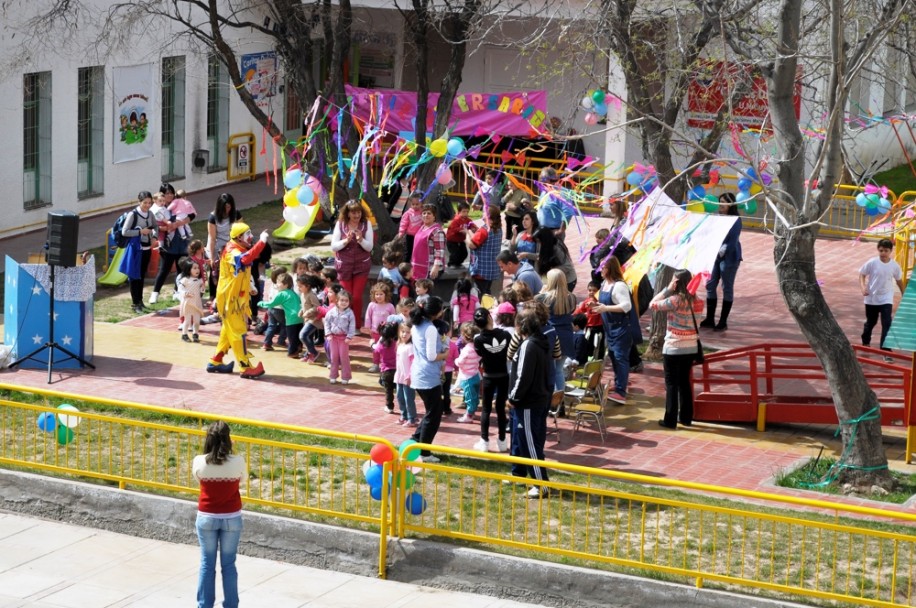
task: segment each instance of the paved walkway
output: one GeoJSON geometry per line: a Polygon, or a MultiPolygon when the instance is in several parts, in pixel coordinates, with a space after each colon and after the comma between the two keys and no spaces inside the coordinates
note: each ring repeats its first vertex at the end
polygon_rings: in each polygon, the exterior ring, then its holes
{"type": "MultiPolygon", "coordinates": [[[[157,608],[196,605],[196,590],[200,553],[196,546],[131,537],[96,529],[0,513],[0,606],[7,608],[157,608]]],[[[248,608],[297,608],[389,607],[418,608],[432,606],[440,608],[522,608],[535,605],[486,596],[444,590],[300,566],[259,558],[238,556],[240,604],[248,608]]],[[[217,606],[222,601],[221,578],[217,576],[217,606]]]]}
{"type": "MultiPolygon", "coordinates": [[[[408,436],[392,416],[383,413],[383,396],[374,376],[364,373],[371,361],[366,336],[354,341],[352,352],[356,383],[347,386],[329,385],[325,368],[287,359],[285,351],[255,352],[268,371],[260,382],[243,381],[235,376],[209,375],[203,370],[216,342],[218,326],[204,326],[200,345],[182,343],[177,333],[177,310],[163,315],[146,315],[117,324],[95,323],[95,371],[55,371],[53,388],[62,391],[149,403],[158,405],[381,436],[399,442],[408,436]]],[[[546,451],[548,459],[690,481],[795,494],[769,485],[774,473],[817,454],[822,445],[835,454],[841,446],[833,437],[834,427],[819,425],[772,426],[766,433],[757,433],[752,426],[702,423],[672,433],[656,426],[663,409],[664,388],[660,364],[648,364],[645,373],[631,376],[631,402],[626,406],[612,408],[607,420],[610,432],[604,445],[594,430],[586,428],[571,436],[572,421],[561,420],[560,441],[550,434],[546,451]]],[[[745,232],[742,238],[745,260],[737,276],[735,303],[727,332],[703,332],[704,345],[718,349],[759,343],[800,340],[800,335],[778,291],[773,266],[772,239],[764,233],[745,232]]],[[[852,341],[857,342],[863,314],[857,281],[857,268],[875,252],[874,243],[822,240],[817,243],[817,269],[822,289],[836,318],[852,341]]],[[[454,416],[445,420],[435,442],[469,449],[477,439],[477,425],[459,424],[454,416]]],[[[47,370],[16,370],[0,371],[0,382],[47,388],[47,370]]],[[[272,196],[272,190],[261,181],[231,186],[242,207],[272,196]]],[[[885,428],[885,446],[893,467],[903,468],[905,442],[902,430],[885,428]]],[[[82,222],[80,238],[99,243],[110,222],[87,221],[82,222]]],[[[29,246],[20,236],[18,250],[9,249],[7,241],[0,241],[0,248],[15,258],[29,246]]],[[[588,234],[570,234],[570,249],[578,252],[588,234]]],[[[589,268],[580,267],[579,291],[584,293],[589,268]]],[[[605,220],[589,220],[589,234],[593,234],[605,220]]]]}

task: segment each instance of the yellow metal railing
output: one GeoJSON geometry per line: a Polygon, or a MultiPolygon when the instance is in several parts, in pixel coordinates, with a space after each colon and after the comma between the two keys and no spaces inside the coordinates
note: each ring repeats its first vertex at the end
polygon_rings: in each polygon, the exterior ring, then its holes
{"type": "MultiPolygon", "coordinates": [[[[384,576],[391,512],[387,490],[380,500],[372,500],[361,469],[373,444],[382,443],[395,448],[382,438],[164,408],[135,403],[1,384],[0,389],[39,395],[43,397],[126,408],[135,415],[84,411],[66,412],[47,404],[31,404],[0,398],[0,464],[17,466],[55,474],[75,475],[117,483],[120,488],[142,488],[196,496],[200,489],[190,473],[193,457],[201,452],[207,426],[214,420],[221,419],[233,426],[256,430],[258,437],[233,432],[234,451],[247,459],[249,477],[242,484],[243,501],[289,514],[302,513],[377,526],[380,534],[379,549],[380,576],[384,576]],[[353,449],[327,447],[328,439],[352,441],[353,449]],[[40,417],[49,417],[54,428],[51,433],[39,427],[40,417]],[[61,415],[67,416],[72,429],[61,422],[61,415]],[[173,418],[186,421],[187,426],[176,425],[173,418]],[[269,438],[271,433],[283,435],[283,440],[269,438]]],[[[385,491],[392,464],[385,464],[385,491]]]]}
{"type": "Polygon", "coordinates": [[[663,575],[700,586],[707,580],[733,590],[759,589],[872,606],[913,606],[916,569],[916,537],[906,528],[916,522],[914,514],[733,489],[551,462],[539,464],[550,472],[549,499],[525,500],[531,480],[509,475],[509,466],[536,464],[530,460],[445,447],[414,444],[384,468],[396,482],[389,498],[388,475],[383,475],[382,500],[372,500],[362,469],[371,445],[379,443],[395,448],[384,439],[72,395],[45,389],[0,385],[0,389],[50,398],[102,404],[82,412],[65,412],[80,422],[74,429],[50,433],[38,427],[38,416],[63,413],[48,403],[26,403],[9,398],[0,400],[0,464],[53,473],[102,479],[127,487],[194,495],[199,491],[190,473],[192,457],[200,452],[206,425],[219,418],[233,425],[235,450],[246,458],[250,473],[242,488],[245,502],[286,514],[310,514],[377,528],[379,535],[378,573],[385,576],[389,535],[447,538],[501,548],[533,557],[551,555],[595,566],[604,564],[663,575]],[[410,462],[413,452],[430,447],[446,459],[441,463],[410,462]],[[413,515],[406,506],[409,492],[421,495],[426,509],[413,515]],[[329,439],[351,441],[353,448],[343,449],[329,439]],[[713,502],[695,492],[731,498],[713,502]]]}
{"type": "Polygon", "coordinates": [[[428,504],[422,515],[410,515],[398,504],[398,531],[403,535],[425,535],[487,544],[534,553],[547,553],[588,563],[604,563],[667,575],[702,587],[704,581],[715,581],[733,590],[749,587],[871,606],[912,606],[916,570],[916,535],[839,518],[846,516],[863,516],[911,525],[916,515],[644,476],[552,462],[541,463],[549,472],[550,498],[526,501],[525,494],[533,480],[509,476],[509,465],[532,463],[527,460],[460,449],[416,444],[404,451],[401,458],[410,458],[410,451],[429,448],[443,454],[476,460],[461,469],[446,464],[400,463],[416,467],[417,485],[428,504]],[[682,499],[664,490],[696,490],[740,499],[718,505],[686,495],[682,499]],[[491,472],[478,465],[483,461],[504,463],[504,472],[491,472]],[[807,519],[801,512],[807,510],[828,511],[830,518],[807,519]],[[764,505],[760,509],[749,508],[748,503],[764,505]]]}

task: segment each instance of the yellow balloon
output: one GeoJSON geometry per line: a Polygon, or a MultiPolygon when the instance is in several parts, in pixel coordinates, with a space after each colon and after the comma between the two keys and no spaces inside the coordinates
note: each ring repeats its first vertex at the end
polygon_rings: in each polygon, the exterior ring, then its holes
{"type": "Polygon", "coordinates": [[[435,157],[443,157],[447,152],[447,140],[439,138],[430,143],[429,148],[430,153],[435,157]]]}
{"type": "Polygon", "coordinates": [[[686,206],[686,210],[690,212],[699,213],[704,213],[705,211],[704,205],[702,201],[692,201],[686,206]]]}
{"type": "Polygon", "coordinates": [[[751,187],[749,191],[751,195],[759,194],[762,190],[762,186],[760,184],[754,183],[751,187]]]}
{"type": "Polygon", "coordinates": [[[284,204],[288,207],[295,207],[301,205],[297,197],[298,193],[299,187],[297,187],[287,191],[284,195],[283,200],[284,204]]]}

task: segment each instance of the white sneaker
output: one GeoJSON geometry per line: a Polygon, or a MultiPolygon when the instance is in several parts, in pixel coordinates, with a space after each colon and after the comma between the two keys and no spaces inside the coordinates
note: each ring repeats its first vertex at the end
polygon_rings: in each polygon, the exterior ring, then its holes
{"type": "Polygon", "coordinates": [[[329,380],[330,384],[337,384],[338,382],[339,381],[335,378],[330,378],[329,380]]]}
{"type": "Polygon", "coordinates": [[[485,453],[489,451],[488,441],[481,438],[474,444],[473,449],[476,451],[483,452],[485,453]]]}
{"type": "Polygon", "coordinates": [[[345,385],[347,385],[351,382],[348,380],[342,380],[341,379],[340,384],[345,385]]]}
{"type": "Polygon", "coordinates": [[[473,422],[474,420],[474,415],[472,414],[465,414],[463,415],[457,419],[457,422],[462,423],[466,423],[473,422]]]}
{"type": "Polygon", "coordinates": [[[379,365],[372,364],[367,370],[368,373],[379,373],[380,369],[379,365]]]}
{"type": "Polygon", "coordinates": [[[441,460],[433,455],[429,455],[427,456],[422,456],[418,459],[422,462],[427,463],[437,463],[441,462],[441,460]]]}
{"type": "Polygon", "coordinates": [[[149,304],[156,304],[158,301],[159,296],[159,292],[151,292],[149,299],[149,304]]]}
{"type": "Polygon", "coordinates": [[[497,452],[507,452],[508,448],[507,441],[498,439],[496,441],[497,452]]]}
{"type": "Polygon", "coordinates": [[[550,491],[546,488],[540,488],[536,486],[532,486],[526,494],[527,499],[537,499],[546,498],[550,491]]]}

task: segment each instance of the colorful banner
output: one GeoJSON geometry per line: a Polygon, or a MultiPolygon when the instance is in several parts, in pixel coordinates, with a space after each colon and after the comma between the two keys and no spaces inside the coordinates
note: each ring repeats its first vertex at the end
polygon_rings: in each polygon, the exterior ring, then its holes
{"type": "MultiPolygon", "coordinates": [[[[697,75],[692,79],[688,87],[686,116],[688,127],[707,129],[711,129],[720,110],[730,97],[731,90],[738,86],[738,79],[751,79],[751,91],[734,101],[729,121],[743,128],[757,129],[768,128],[767,122],[769,111],[766,80],[752,65],[710,61],[699,68],[697,75]]],[[[794,101],[797,119],[800,115],[801,94],[801,67],[796,82],[794,101]]]]}
{"type": "Polygon", "coordinates": [[[676,204],[659,189],[655,189],[638,205],[632,206],[621,232],[639,252],[627,264],[628,272],[632,271],[640,276],[646,273],[652,263],[660,263],[678,269],[686,268],[694,274],[711,271],[720,247],[737,218],[733,216],[688,212],[676,204]]]}
{"type": "Polygon", "coordinates": [[[269,99],[277,95],[278,61],[276,51],[258,53],[242,55],[240,62],[240,72],[246,87],[253,98],[257,106],[263,109],[268,106],[269,99]]]}
{"type": "MultiPolygon", "coordinates": [[[[541,132],[546,128],[547,106],[547,91],[533,91],[490,93],[462,93],[457,96],[453,104],[450,122],[450,135],[469,136],[484,136],[495,134],[506,136],[527,136],[534,132],[541,132]]],[[[393,90],[360,88],[347,85],[346,92],[350,101],[350,111],[357,117],[369,123],[381,126],[390,133],[413,132],[417,108],[417,93],[413,92],[393,90]]],[[[430,93],[428,103],[427,130],[432,130],[435,118],[435,108],[439,98],[439,93],[430,93]]]]}
{"type": "Polygon", "coordinates": [[[158,122],[158,115],[154,110],[152,94],[156,64],[151,63],[136,66],[116,67],[112,70],[113,85],[114,123],[113,164],[151,157],[154,153],[151,131],[158,122]]]}

